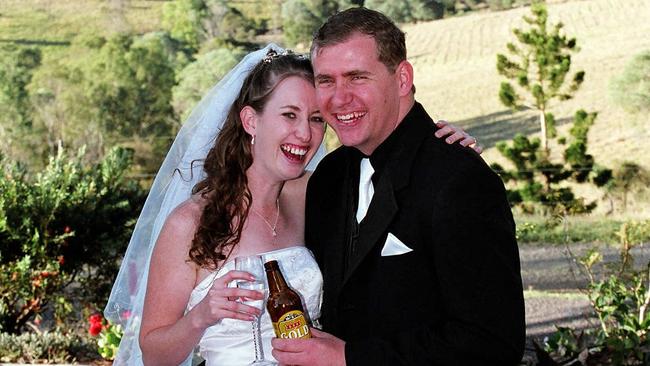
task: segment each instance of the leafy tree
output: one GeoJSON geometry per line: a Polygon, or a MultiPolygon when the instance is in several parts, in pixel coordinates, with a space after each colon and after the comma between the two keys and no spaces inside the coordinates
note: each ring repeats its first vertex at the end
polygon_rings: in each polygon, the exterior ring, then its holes
{"type": "Polygon", "coordinates": [[[281,10],[282,0],[268,0],[266,1],[237,2],[233,1],[229,2],[229,5],[240,12],[247,20],[249,20],[258,34],[264,34],[269,33],[278,34],[281,30],[281,10]]]}
{"type": "Polygon", "coordinates": [[[145,193],[136,182],[129,181],[126,176],[132,161],[132,151],[117,148],[110,151],[100,163],[88,166],[82,163],[83,151],[71,158],[61,148],[41,173],[33,174],[20,165],[0,157],[0,165],[3,169],[0,175],[0,331],[17,334],[27,322],[39,316],[46,308],[53,308],[57,320],[62,324],[70,313],[73,301],[92,307],[101,307],[106,300],[136,218],[144,202],[145,193]],[[81,286],[70,292],[73,281],[81,286]]]}
{"type": "Polygon", "coordinates": [[[369,8],[379,11],[385,14],[395,21],[400,23],[405,22],[424,21],[442,18],[445,11],[454,9],[455,0],[411,0],[403,1],[381,0],[367,0],[364,5],[369,8]]]}
{"type": "Polygon", "coordinates": [[[201,20],[203,17],[203,0],[175,0],[163,4],[162,22],[164,29],[168,31],[172,37],[185,43],[195,50],[198,50],[202,41],[201,26],[201,20]]]}
{"type": "Polygon", "coordinates": [[[229,43],[236,44],[246,44],[250,42],[255,34],[255,22],[244,16],[241,11],[231,6],[224,0],[206,0],[202,19],[201,17],[202,30],[205,39],[204,43],[214,40],[227,44],[229,43]]]}
{"type": "Polygon", "coordinates": [[[613,170],[613,179],[608,183],[607,188],[609,193],[620,197],[623,212],[627,210],[628,197],[630,193],[644,189],[650,185],[650,173],[644,167],[634,162],[626,161],[613,170]]]}
{"type": "Polygon", "coordinates": [[[170,104],[172,87],[175,83],[173,61],[174,53],[168,46],[174,42],[161,33],[150,33],[142,37],[120,36],[112,38],[102,47],[98,58],[89,70],[87,80],[91,96],[90,101],[96,108],[97,119],[101,122],[107,131],[115,132],[122,136],[145,135],[153,133],[169,133],[169,128],[173,120],[173,112],[170,104]]]}
{"type": "Polygon", "coordinates": [[[286,44],[294,46],[299,43],[307,44],[311,38],[311,34],[323,23],[315,10],[310,8],[308,4],[305,0],[288,0],[282,4],[283,33],[286,44]]]}
{"type": "Polygon", "coordinates": [[[171,105],[172,95],[172,88],[175,84],[175,70],[178,66],[178,59],[185,60],[180,47],[177,42],[164,33],[149,33],[142,36],[120,35],[107,40],[88,63],[80,67],[83,73],[82,80],[85,96],[78,104],[83,103],[87,116],[87,120],[97,125],[107,146],[126,142],[139,151],[136,161],[146,171],[154,171],[159,165],[178,126],[177,118],[171,105]]]}
{"type": "Polygon", "coordinates": [[[31,126],[31,109],[27,87],[31,80],[34,69],[40,66],[42,57],[40,49],[30,48],[21,48],[13,46],[6,46],[0,49],[0,109],[2,118],[4,123],[11,121],[17,126],[31,126]]]}
{"type": "Polygon", "coordinates": [[[33,48],[23,48],[12,46],[0,47],[0,138],[2,142],[1,149],[15,157],[20,154],[19,150],[23,147],[27,150],[34,148],[36,144],[29,144],[30,138],[34,134],[32,108],[28,86],[36,69],[41,65],[41,50],[33,48]],[[21,141],[29,146],[16,146],[13,141],[21,141]]]}
{"type": "MultiPolygon", "coordinates": [[[[102,37],[92,36],[79,37],[73,41],[65,55],[61,57],[49,58],[35,72],[29,88],[33,110],[33,117],[34,129],[39,131],[39,141],[42,145],[41,150],[29,162],[30,167],[42,167],[47,163],[49,156],[57,153],[59,145],[75,150],[84,145],[88,146],[85,157],[93,161],[99,161],[105,153],[104,147],[110,138],[105,138],[90,98],[87,77],[89,68],[98,58],[99,51],[106,43],[106,39],[102,37]]],[[[29,159],[18,159],[25,162],[29,159]]]]}
{"type": "Polygon", "coordinates": [[[177,76],[178,83],[172,90],[173,97],[172,102],[175,112],[184,120],[192,109],[208,91],[210,87],[216,84],[219,80],[225,76],[227,72],[233,68],[246,53],[242,50],[233,50],[226,48],[219,48],[198,56],[197,60],[187,65],[177,76]]]}
{"type": "Polygon", "coordinates": [[[578,71],[572,77],[572,82],[567,87],[565,82],[571,67],[571,53],[576,51],[576,38],[569,38],[561,32],[563,27],[562,23],[548,25],[548,15],[544,0],[534,0],[531,6],[532,17],[524,16],[524,21],[529,25],[528,29],[513,29],[519,44],[507,43],[507,49],[514,59],[509,58],[502,54],[497,54],[497,69],[500,74],[515,82],[516,86],[506,81],[501,83],[499,98],[505,106],[516,109],[524,107],[534,109],[539,112],[542,151],[548,153],[548,137],[555,136],[554,118],[548,110],[551,101],[555,99],[563,100],[570,99],[584,80],[584,71],[578,71]],[[521,95],[521,91],[525,91],[528,95],[526,99],[521,95]]]}
{"type": "Polygon", "coordinates": [[[163,6],[163,27],[170,32],[172,37],[188,45],[192,50],[197,51],[205,44],[216,40],[222,43],[246,44],[251,41],[255,33],[255,22],[249,19],[238,9],[229,5],[226,0],[173,0],[163,6]]]}
{"type": "Polygon", "coordinates": [[[620,76],[614,79],[611,88],[611,92],[616,102],[630,112],[637,113],[650,112],[650,51],[645,51],[632,59],[620,76]]]}
{"type": "Polygon", "coordinates": [[[324,21],[327,17],[338,9],[337,3],[327,0],[288,0],[283,3],[282,8],[283,30],[285,42],[290,45],[296,45],[300,43],[308,46],[314,32],[324,21]]]}
{"type": "Polygon", "coordinates": [[[42,153],[34,151],[32,159],[23,158],[18,160],[29,161],[32,167],[45,165],[48,156],[55,153],[60,144],[71,147],[78,148],[84,144],[94,146],[88,150],[88,156],[92,155],[98,161],[100,154],[96,153],[102,144],[98,142],[101,138],[97,124],[90,121],[84,107],[85,103],[79,103],[86,98],[86,90],[79,85],[81,72],[62,58],[45,62],[35,73],[30,85],[31,103],[33,110],[33,119],[34,129],[39,131],[42,153]]]}

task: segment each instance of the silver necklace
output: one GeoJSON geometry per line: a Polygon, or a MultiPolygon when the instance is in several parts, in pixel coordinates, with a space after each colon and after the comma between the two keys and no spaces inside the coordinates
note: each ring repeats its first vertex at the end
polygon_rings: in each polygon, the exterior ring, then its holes
{"type": "Polygon", "coordinates": [[[276,215],[275,220],[273,225],[259,212],[254,208],[251,205],[251,210],[261,218],[271,230],[273,238],[277,236],[277,230],[276,232],[277,225],[279,218],[280,213],[279,198],[277,198],[276,201],[276,215]]]}

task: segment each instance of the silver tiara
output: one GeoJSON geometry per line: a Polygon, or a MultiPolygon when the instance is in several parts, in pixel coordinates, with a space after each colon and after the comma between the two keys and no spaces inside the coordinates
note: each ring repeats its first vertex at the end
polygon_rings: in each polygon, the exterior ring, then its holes
{"type": "Polygon", "coordinates": [[[272,49],[267,52],[267,53],[263,60],[262,59],[263,63],[267,64],[271,63],[274,59],[278,58],[281,56],[291,55],[295,55],[300,58],[307,59],[306,55],[296,54],[291,50],[284,50],[283,52],[279,53],[272,49]]]}

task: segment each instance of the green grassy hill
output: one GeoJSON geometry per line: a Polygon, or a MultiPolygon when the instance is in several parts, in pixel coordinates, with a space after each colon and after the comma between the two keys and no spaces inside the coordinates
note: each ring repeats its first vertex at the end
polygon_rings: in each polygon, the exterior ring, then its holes
{"type": "Polygon", "coordinates": [[[0,5],[0,42],[5,43],[13,42],[26,44],[43,45],[64,45],[80,34],[109,35],[116,32],[125,31],[132,31],[138,33],[145,33],[160,28],[160,22],[162,7],[165,1],[153,0],[20,0],[1,0],[0,5]]]}

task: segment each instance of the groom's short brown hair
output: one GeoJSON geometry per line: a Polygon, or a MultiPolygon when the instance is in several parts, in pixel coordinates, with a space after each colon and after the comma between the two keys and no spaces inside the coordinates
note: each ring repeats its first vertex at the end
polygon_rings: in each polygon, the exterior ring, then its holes
{"type": "Polygon", "coordinates": [[[382,13],[362,7],[354,7],[330,16],[324,24],[314,33],[310,53],[313,57],[318,50],[328,46],[335,45],[345,41],[356,33],[368,35],[374,38],[377,47],[379,60],[393,73],[398,64],[406,59],[405,35],[395,24],[392,20],[382,13]]]}

